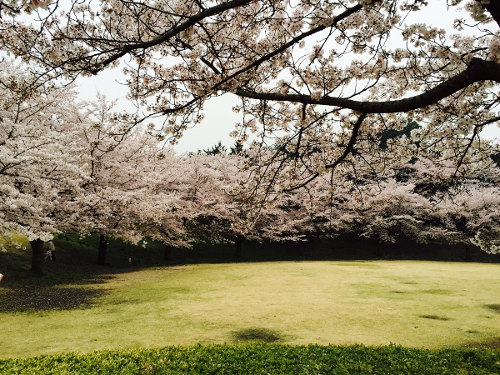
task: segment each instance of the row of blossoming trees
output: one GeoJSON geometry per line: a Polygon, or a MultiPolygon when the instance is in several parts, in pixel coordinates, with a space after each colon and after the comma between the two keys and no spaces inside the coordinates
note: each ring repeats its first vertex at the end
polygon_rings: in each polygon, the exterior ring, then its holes
{"type": "Polygon", "coordinates": [[[227,234],[230,227],[239,242],[245,236],[271,236],[290,239],[309,233],[333,233],[351,230],[386,241],[402,231],[421,240],[473,241],[495,252],[495,173],[490,155],[499,153],[500,147],[485,141],[484,130],[500,124],[500,1],[456,0],[443,3],[418,0],[294,0],[185,0],[179,1],[109,0],[98,4],[91,0],[5,0],[0,2],[0,51],[29,65],[37,79],[32,84],[17,73],[1,82],[13,92],[2,107],[2,155],[6,155],[2,170],[2,219],[10,229],[25,233],[34,241],[47,239],[56,230],[90,230],[102,233],[103,255],[106,236],[121,234],[137,238],[147,234],[172,241],[189,241],[194,236],[185,228],[202,223],[214,231],[227,234]],[[156,143],[130,126],[156,117],[159,135],[176,138],[188,127],[200,122],[211,98],[232,94],[242,101],[234,109],[243,115],[233,134],[239,142],[258,139],[246,156],[224,158],[228,166],[244,164],[246,173],[230,173],[213,160],[177,157],[166,151],[159,155],[156,143]],[[55,82],[67,84],[82,76],[101,75],[120,66],[127,96],[135,105],[129,115],[110,116],[101,129],[88,124],[100,122],[98,109],[69,113],[75,101],[67,100],[63,106],[49,105],[65,95],[51,89],[55,82]],[[210,172],[220,177],[205,193],[201,192],[210,172]],[[391,132],[406,134],[389,141],[380,134],[391,132]],[[179,179],[189,174],[196,173],[185,187],[179,179]],[[413,120],[423,128],[404,131],[413,120]],[[176,172],[165,175],[169,160],[176,172]]]}
{"type": "MultiPolygon", "coordinates": [[[[259,146],[233,153],[178,155],[162,143],[162,138],[150,127],[135,126],[130,116],[113,112],[114,104],[99,94],[94,103],[79,103],[72,87],[38,86],[36,77],[5,60],[0,71],[0,234],[17,233],[27,236],[33,249],[32,271],[41,271],[43,242],[50,240],[56,232],[98,233],[100,237],[98,263],[105,264],[108,237],[113,236],[136,242],[146,237],[165,243],[167,258],[169,248],[187,246],[203,237],[214,241],[233,240],[239,253],[243,239],[278,241],[298,241],[317,236],[332,236],[343,233],[355,233],[384,242],[394,242],[401,235],[422,242],[475,243],[490,252],[496,252],[500,214],[500,176],[493,162],[479,174],[469,173],[466,178],[455,179],[456,168],[444,158],[420,158],[404,164],[395,161],[390,148],[409,139],[401,132],[392,137],[380,136],[379,152],[370,157],[366,155],[355,156],[335,169],[328,170],[303,187],[290,187],[288,179],[279,178],[275,172],[280,159],[272,156],[284,151],[279,144],[264,148],[259,146]],[[263,168],[262,158],[269,160],[269,168],[263,168]],[[376,171],[377,166],[386,163],[386,167],[376,171]]],[[[298,165],[284,172],[290,174],[302,173],[298,165]]]]}

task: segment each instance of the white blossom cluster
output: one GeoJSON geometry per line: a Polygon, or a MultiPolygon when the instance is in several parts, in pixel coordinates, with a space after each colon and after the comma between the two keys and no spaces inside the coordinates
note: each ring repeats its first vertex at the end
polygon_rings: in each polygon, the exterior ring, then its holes
{"type": "Polygon", "coordinates": [[[498,33],[496,34],[490,38],[489,47],[488,45],[489,51],[489,57],[488,55],[489,60],[497,62],[500,62],[500,34],[498,33]]]}
{"type": "Polygon", "coordinates": [[[467,8],[471,14],[472,18],[476,21],[482,22],[487,20],[488,16],[486,12],[485,5],[489,4],[491,0],[474,0],[467,4],[467,8]]]}
{"type": "Polygon", "coordinates": [[[492,241],[490,239],[484,238],[482,237],[484,237],[481,232],[479,232],[471,239],[471,243],[479,247],[484,251],[490,254],[500,254],[500,245],[496,244],[492,241]]]}
{"type": "Polygon", "coordinates": [[[81,154],[82,148],[78,141],[77,128],[81,123],[76,105],[74,104],[75,94],[70,88],[62,89],[32,89],[29,84],[36,84],[32,76],[5,60],[1,64],[0,80],[3,84],[0,89],[0,233],[7,234],[12,232],[27,236],[30,241],[37,239],[50,240],[53,233],[63,229],[74,217],[82,191],[81,187],[88,177],[85,173],[87,158],[81,154]]]}

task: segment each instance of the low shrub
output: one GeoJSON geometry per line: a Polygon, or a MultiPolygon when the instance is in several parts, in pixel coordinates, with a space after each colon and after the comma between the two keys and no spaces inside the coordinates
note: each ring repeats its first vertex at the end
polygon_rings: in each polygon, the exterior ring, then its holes
{"type": "Polygon", "coordinates": [[[182,347],[168,347],[157,349],[99,352],[91,354],[72,354],[46,355],[37,357],[0,360],[0,373],[5,375],[42,374],[214,374],[376,374],[464,374],[500,374],[500,350],[478,349],[451,349],[432,350],[408,348],[397,346],[371,347],[359,346],[322,346],[318,345],[296,346],[260,343],[249,343],[240,345],[221,345],[182,347]]]}

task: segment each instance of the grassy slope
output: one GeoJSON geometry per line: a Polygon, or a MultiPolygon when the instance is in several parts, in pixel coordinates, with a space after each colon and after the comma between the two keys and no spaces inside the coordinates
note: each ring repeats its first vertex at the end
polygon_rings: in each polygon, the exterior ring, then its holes
{"type": "MultiPolygon", "coordinates": [[[[183,265],[126,272],[103,275],[83,275],[93,267],[81,268],[62,277],[52,263],[53,272],[41,279],[19,279],[25,286],[39,294],[35,298],[73,298],[69,291],[94,290],[90,297],[102,296],[84,302],[84,308],[52,310],[30,306],[23,312],[8,311],[0,314],[0,330],[3,338],[0,344],[0,358],[75,351],[90,352],[100,349],[130,348],[235,342],[237,334],[253,328],[264,329],[281,338],[281,342],[293,344],[316,343],[382,345],[393,343],[407,346],[431,348],[492,343],[500,337],[500,269],[498,264],[375,261],[371,262],[285,262],[183,265]],[[35,289],[40,284],[48,284],[46,289],[35,289]]],[[[16,282],[0,283],[0,301],[14,295],[16,282]]]]}

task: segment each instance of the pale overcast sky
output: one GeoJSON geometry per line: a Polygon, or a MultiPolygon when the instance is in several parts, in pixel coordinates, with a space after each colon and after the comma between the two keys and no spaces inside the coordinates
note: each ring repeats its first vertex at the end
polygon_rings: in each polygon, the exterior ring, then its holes
{"type": "MultiPolygon", "coordinates": [[[[220,97],[211,99],[205,103],[204,112],[205,117],[202,123],[193,128],[187,130],[179,142],[174,148],[178,153],[195,152],[199,150],[208,149],[219,142],[219,141],[228,148],[234,144],[234,139],[228,135],[234,129],[234,125],[242,120],[241,114],[237,114],[232,111],[232,108],[239,103],[238,98],[232,94],[226,94],[220,97]]],[[[86,78],[81,78],[77,81],[78,85],[77,89],[80,93],[82,100],[94,100],[98,91],[105,95],[110,100],[118,99],[118,110],[124,110],[131,105],[124,98],[128,90],[126,86],[122,85],[117,82],[124,80],[119,71],[104,71],[94,77],[86,78]]]]}

